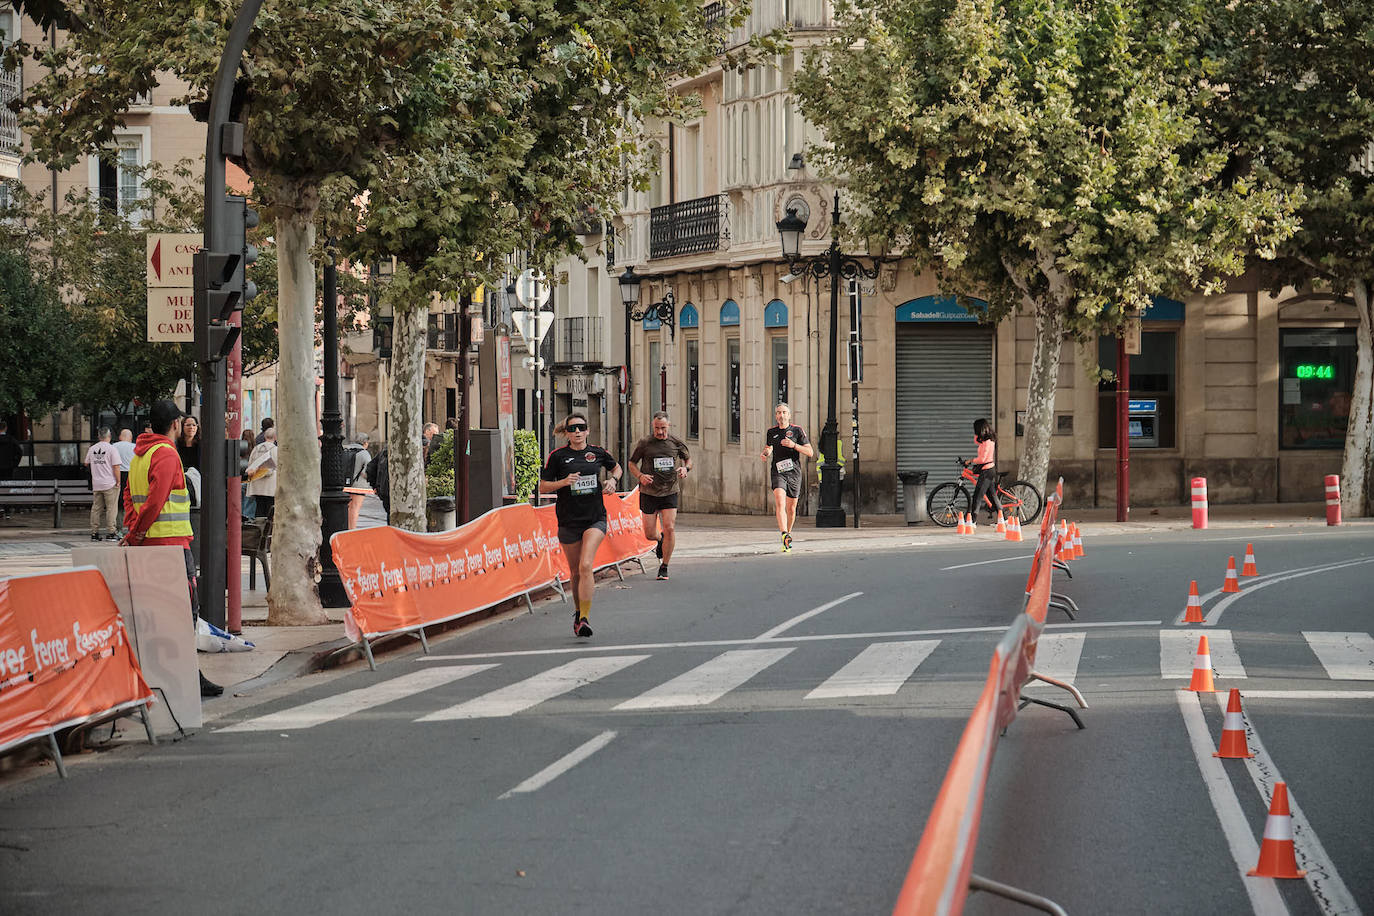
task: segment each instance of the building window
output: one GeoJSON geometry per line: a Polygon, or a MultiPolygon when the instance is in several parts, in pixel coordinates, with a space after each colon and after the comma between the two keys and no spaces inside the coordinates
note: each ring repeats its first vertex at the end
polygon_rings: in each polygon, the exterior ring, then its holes
{"type": "Polygon", "coordinates": [[[515,401],[516,415],[515,426],[519,429],[527,429],[527,391],[524,389],[517,389],[515,401]]]}
{"type": "MultiPolygon", "coordinates": [[[[1141,354],[1129,356],[1130,376],[1128,398],[1133,401],[1143,401],[1144,408],[1154,401],[1153,421],[1156,448],[1176,448],[1176,402],[1177,398],[1176,349],[1177,332],[1173,330],[1143,332],[1141,336],[1141,354]]],[[[1116,449],[1116,389],[1114,380],[1099,383],[1098,406],[1098,448],[1116,449]]],[[[1098,359],[1100,368],[1116,373],[1117,341],[1116,337],[1100,337],[1098,359]]],[[[1148,422],[1137,433],[1132,426],[1132,436],[1148,433],[1148,422]]],[[[1132,447],[1141,447],[1146,443],[1132,441],[1132,447]]]]}
{"type": "Polygon", "coordinates": [[[645,386],[646,402],[651,412],[663,410],[660,393],[661,385],[661,343],[655,340],[649,342],[648,355],[648,368],[645,380],[645,386]]]}
{"type": "Polygon", "coordinates": [[[729,417],[729,442],[739,442],[741,438],[741,416],[742,410],[741,393],[741,373],[740,342],[739,338],[730,338],[727,342],[728,368],[727,383],[729,417]]]}
{"type": "Polygon", "coordinates": [[[691,439],[699,439],[700,427],[699,395],[700,391],[699,358],[699,340],[689,338],[686,342],[686,353],[687,437],[691,439]]]}
{"type": "Polygon", "coordinates": [[[771,388],[774,406],[780,403],[788,403],[789,399],[788,370],[788,339],[783,336],[776,336],[771,339],[771,388]]]}
{"type": "Polygon", "coordinates": [[[98,198],[102,206],[112,212],[130,216],[138,208],[142,193],[140,168],[141,164],[141,142],[136,138],[120,139],[119,146],[100,158],[97,164],[98,198]]]}
{"type": "Polygon", "coordinates": [[[1338,449],[1344,446],[1348,426],[1357,356],[1356,335],[1353,329],[1280,329],[1280,447],[1286,449],[1338,449]]]}
{"type": "Polygon", "coordinates": [[[255,401],[255,392],[251,389],[243,392],[244,400],[242,423],[242,428],[250,430],[256,428],[255,401]]]}

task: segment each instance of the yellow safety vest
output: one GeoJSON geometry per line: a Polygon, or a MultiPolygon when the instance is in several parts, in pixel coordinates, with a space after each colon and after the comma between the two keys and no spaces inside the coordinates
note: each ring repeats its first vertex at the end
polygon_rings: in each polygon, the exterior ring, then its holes
{"type": "MultiPolygon", "coordinates": [[[[172,490],[154,522],[146,532],[145,538],[192,537],[193,533],[190,521],[190,498],[183,479],[183,487],[172,490]]],[[[152,455],[158,448],[173,448],[169,443],[158,443],[141,455],[135,455],[130,463],[128,483],[131,498],[136,511],[140,511],[147,498],[149,487],[148,473],[150,468],[152,455]]]]}

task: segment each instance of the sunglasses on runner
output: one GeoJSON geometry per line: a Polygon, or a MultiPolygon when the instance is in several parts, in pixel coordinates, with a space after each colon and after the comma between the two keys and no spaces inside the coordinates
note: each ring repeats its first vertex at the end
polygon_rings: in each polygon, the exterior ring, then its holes
{"type": "Polygon", "coordinates": [[[589,428],[588,424],[583,423],[581,424],[570,424],[565,428],[569,432],[586,432],[589,428]]]}

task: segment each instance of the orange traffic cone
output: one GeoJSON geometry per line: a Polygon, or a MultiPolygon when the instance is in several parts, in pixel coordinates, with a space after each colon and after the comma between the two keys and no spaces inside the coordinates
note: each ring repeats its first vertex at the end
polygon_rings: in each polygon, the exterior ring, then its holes
{"type": "Polygon", "coordinates": [[[1297,868],[1291,818],[1286,783],[1276,782],[1263,834],[1258,865],[1247,873],[1248,875],[1275,878],[1303,878],[1306,872],[1297,868]]]}
{"type": "Polygon", "coordinates": [[[1247,543],[1246,553],[1240,575],[1248,577],[1258,575],[1254,552],[1251,544],[1247,543]]]}
{"type": "Polygon", "coordinates": [[[1245,725],[1242,712],[1240,690],[1231,687],[1218,751],[1212,756],[1227,759],[1239,759],[1252,758],[1253,756],[1246,742],[1245,725]]]}
{"type": "Polygon", "coordinates": [[[1007,528],[1006,520],[1001,510],[999,508],[996,527],[996,533],[1005,535],[1007,528]]]}
{"type": "Polygon", "coordinates": [[[1194,666],[1190,683],[1186,690],[1197,692],[1215,692],[1208,639],[1204,634],[1200,639],[1196,653],[1194,666]]]}
{"type": "Polygon", "coordinates": [[[1222,590],[1223,593],[1238,593],[1241,591],[1237,575],[1235,558],[1232,555],[1228,560],[1228,566],[1222,590]]]}
{"type": "Polygon", "coordinates": [[[1071,528],[1073,540],[1074,554],[1075,559],[1080,558],[1084,556],[1083,544],[1080,531],[1075,523],[1071,528]]]}
{"type": "Polygon", "coordinates": [[[966,529],[966,533],[971,535],[976,534],[976,512],[970,512],[967,518],[966,529]]]}
{"type": "Polygon", "coordinates": [[[1185,623],[1203,623],[1204,620],[1201,609],[1201,604],[1196,580],[1191,580],[1190,585],[1185,614],[1183,621],[1185,623]]]}
{"type": "Polygon", "coordinates": [[[959,512],[956,528],[956,533],[960,535],[966,534],[967,532],[965,513],[959,512]]]}

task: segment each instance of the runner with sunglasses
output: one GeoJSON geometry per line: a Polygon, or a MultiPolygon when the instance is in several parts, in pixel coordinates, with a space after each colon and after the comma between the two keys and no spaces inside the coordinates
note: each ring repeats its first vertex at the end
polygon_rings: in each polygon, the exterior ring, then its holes
{"type": "Polygon", "coordinates": [[[573,633],[579,637],[589,637],[593,634],[588,619],[595,589],[594,570],[596,552],[607,531],[607,514],[602,494],[613,494],[622,472],[614,457],[604,449],[587,444],[589,426],[586,414],[574,411],[553,431],[567,438],[569,444],[550,453],[541,474],[539,493],[557,493],[555,509],[558,525],[558,537],[571,573],[571,588],[575,606],[573,633]],[[610,476],[602,483],[599,474],[604,468],[610,476]]]}

